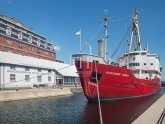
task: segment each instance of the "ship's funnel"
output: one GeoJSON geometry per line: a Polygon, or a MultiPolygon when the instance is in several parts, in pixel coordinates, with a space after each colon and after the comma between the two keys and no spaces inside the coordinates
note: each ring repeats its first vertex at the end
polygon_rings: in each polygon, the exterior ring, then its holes
{"type": "Polygon", "coordinates": [[[98,56],[100,57],[104,57],[104,43],[102,38],[99,38],[98,41],[98,56]]]}

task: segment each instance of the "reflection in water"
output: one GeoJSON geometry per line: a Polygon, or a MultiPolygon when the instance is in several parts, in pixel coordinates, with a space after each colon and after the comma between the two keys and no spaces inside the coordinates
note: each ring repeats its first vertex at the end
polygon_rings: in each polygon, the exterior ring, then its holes
{"type": "MultiPolygon", "coordinates": [[[[86,98],[84,97],[83,93],[79,93],[71,96],[59,97],[53,97],[36,99],[24,100],[16,101],[4,102],[0,102],[0,124],[39,124],[93,124],[99,124],[99,120],[98,105],[97,103],[88,103],[86,98]]],[[[135,119],[147,108],[155,101],[160,97],[160,93],[156,94],[151,96],[140,98],[124,100],[120,101],[102,102],[101,104],[104,124],[129,124],[135,119]]],[[[165,92],[165,88],[161,90],[161,93],[165,92]]]]}
{"type": "MultiPolygon", "coordinates": [[[[161,96],[161,94],[159,93],[144,97],[132,99],[122,100],[118,101],[104,102],[101,103],[102,111],[102,115],[104,124],[129,124],[134,120],[141,114],[161,96]]],[[[93,104],[88,103],[86,106],[84,115],[83,124],[99,124],[100,120],[99,121],[98,104],[96,103],[91,103],[93,104]]]]}

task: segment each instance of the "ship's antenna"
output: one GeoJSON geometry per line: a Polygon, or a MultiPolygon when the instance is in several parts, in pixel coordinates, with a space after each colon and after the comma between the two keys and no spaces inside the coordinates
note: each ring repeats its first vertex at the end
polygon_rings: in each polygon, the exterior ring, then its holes
{"type": "Polygon", "coordinates": [[[104,41],[104,46],[105,44],[104,53],[104,58],[106,62],[107,54],[107,43],[109,34],[108,33],[108,21],[112,20],[113,19],[115,18],[108,18],[108,15],[109,11],[108,10],[104,10],[104,19],[103,17],[104,25],[105,32],[104,41]]]}

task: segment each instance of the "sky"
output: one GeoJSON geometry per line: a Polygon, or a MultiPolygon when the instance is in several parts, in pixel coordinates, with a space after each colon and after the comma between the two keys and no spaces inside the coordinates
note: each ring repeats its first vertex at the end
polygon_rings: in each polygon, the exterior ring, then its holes
{"type": "MultiPolygon", "coordinates": [[[[35,32],[46,37],[48,41],[56,45],[57,51],[57,59],[63,60],[66,63],[71,63],[70,56],[75,53],[79,52],[79,37],[74,34],[81,29],[82,33],[82,43],[83,53],[89,53],[89,48],[86,43],[90,43],[92,50],[92,54],[97,55],[97,39],[104,36],[104,31],[103,24],[102,20],[104,16],[104,10],[108,10],[108,16],[115,18],[108,24],[109,30],[108,28],[109,37],[107,46],[109,59],[115,50],[117,46],[121,41],[127,30],[132,22],[132,14],[136,8],[141,10],[139,17],[139,24],[142,47],[145,48],[147,43],[151,53],[155,53],[159,55],[161,64],[163,68],[162,77],[165,81],[165,25],[165,0],[0,0],[0,14],[3,14],[9,17],[18,19],[19,21],[28,26],[35,32]]],[[[126,51],[126,47],[127,45],[126,41],[129,40],[129,36],[127,36],[121,46],[114,59],[122,53],[126,51]]]]}

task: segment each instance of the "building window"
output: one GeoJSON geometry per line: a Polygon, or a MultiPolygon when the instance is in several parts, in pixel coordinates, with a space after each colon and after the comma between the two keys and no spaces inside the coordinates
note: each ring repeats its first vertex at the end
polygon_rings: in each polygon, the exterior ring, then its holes
{"type": "Polygon", "coordinates": [[[153,63],[150,63],[151,66],[153,66],[153,63]]]}
{"type": "Polygon", "coordinates": [[[129,63],[129,66],[140,66],[140,63],[129,63]]]}
{"type": "Polygon", "coordinates": [[[29,71],[29,67],[25,67],[25,71],[29,71]]]}
{"type": "Polygon", "coordinates": [[[16,68],[16,66],[14,65],[10,65],[10,69],[15,70],[16,68]]]}
{"type": "Polygon", "coordinates": [[[18,48],[21,49],[23,49],[23,44],[19,42],[18,44],[18,48]]]}
{"type": "Polygon", "coordinates": [[[6,39],[6,43],[9,45],[13,44],[12,43],[12,41],[8,39],[7,41],[6,39]]]}
{"type": "Polygon", "coordinates": [[[142,55],[146,55],[146,52],[142,52],[142,55]]]}
{"type": "Polygon", "coordinates": [[[23,38],[22,33],[22,32],[18,34],[18,39],[22,40],[22,36],[23,38]]]}
{"type": "Polygon", "coordinates": [[[25,75],[25,82],[29,82],[30,80],[30,76],[29,75],[25,75]]]}
{"type": "Polygon", "coordinates": [[[40,46],[40,40],[37,40],[37,45],[40,46]]]}
{"type": "Polygon", "coordinates": [[[32,43],[32,37],[30,35],[28,38],[28,42],[31,43],[32,43]]]}
{"type": "Polygon", "coordinates": [[[12,53],[12,51],[10,50],[7,51],[8,53],[12,53]]]}
{"type": "Polygon", "coordinates": [[[51,44],[50,49],[53,50],[54,48],[53,44],[52,46],[51,44]]]}
{"type": "Polygon", "coordinates": [[[49,68],[48,73],[51,73],[51,70],[49,68]]]}
{"type": "Polygon", "coordinates": [[[45,42],[44,47],[47,48],[47,43],[46,44],[45,42]]]}
{"type": "Polygon", "coordinates": [[[78,83],[80,83],[80,79],[79,78],[75,78],[75,82],[78,83]]]}
{"type": "Polygon", "coordinates": [[[29,46],[29,51],[33,51],[33,47],[31,46],[29,46]]]}
{"type": "Polygon", "coordinates": [[[54,54],[52,54],[52,57],[54,57],[54,54]]]}
{"type": "Polygon", "coordinates": [[[38,82],[42,82],[42,76],[37,76],[37,80],[38,82]]]}
{"type": "Polygon", "coordinates": [[[7,35],[11,36],[11,28],[9,27],[7,27],[6,32],[7,35]]]}
{"type": "Polygon", "coordinates": [[[16,79],[16,78],[15,74],[10,74],[10,81],[15,81],[16,79]]]}
{"type": "Polygon", "coordinates": [[[51,82],[51,76],[48,76],[48,81],[51,82]]]}
{"type": "Polygon", "coordinates": [[[143,64],[146,65],[146,63],[143,64]]]}
{"type": "Polygon", "coordinates": [[[48,55],[48,52],[45,51],[45,54],[48,55]]]}
{"type": "Polygon", "coordinates": [[[40,54],[41,52],[41,50],[39,49],[37,49],[37,54],[40,54]]]}

